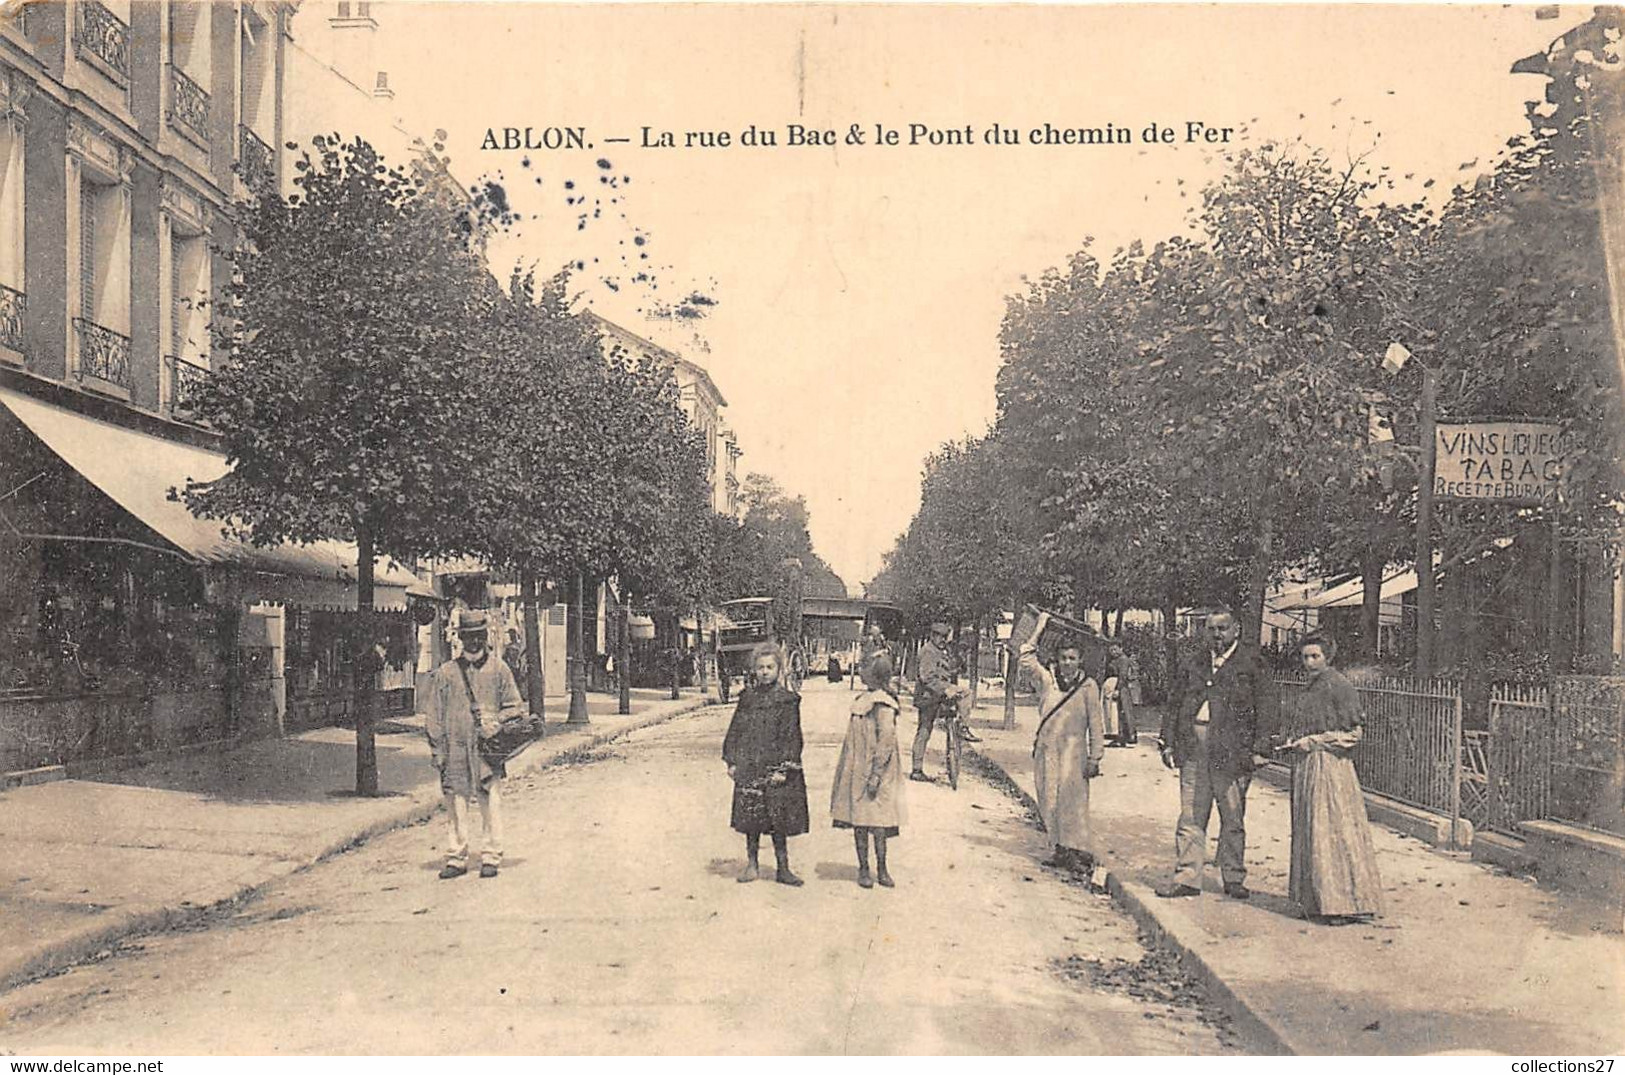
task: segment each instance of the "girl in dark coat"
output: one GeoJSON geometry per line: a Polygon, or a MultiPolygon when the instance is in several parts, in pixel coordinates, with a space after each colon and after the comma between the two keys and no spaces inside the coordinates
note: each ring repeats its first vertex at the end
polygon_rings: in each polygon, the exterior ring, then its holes
{"type": "Polygon", "coordinates": [[[752,683],[741,694],[723,744],[723,759],[734,782],[731,817],[732,829],[745,834],[748,864],[737,879],[743,884],[758,878],[760,834],[770,833],[776,858],[776,881],[798,887],[804,882],[789,869],[787,837],[809,832],[809,813],[801,756],[803,743],[800,721],[800,696],[781,685],[783,663],[776,646],[766,642],[752,650],[752,683]]]}

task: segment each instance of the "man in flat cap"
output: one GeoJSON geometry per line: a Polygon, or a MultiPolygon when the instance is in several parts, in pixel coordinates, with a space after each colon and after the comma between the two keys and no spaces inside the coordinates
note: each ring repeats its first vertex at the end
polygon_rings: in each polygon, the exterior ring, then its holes
{"type": "MultiPolygon", "coordinates": [[[[946,694],[954,684],[956,663],[949,645],[950,626],[945,621],[931,623],[929,638],[921,647],[918,657],[914,699],[918,720],[912,751],[912,765],[910,779],[929,782],[930,778],[924,771],[923,764],[932,731],[939,717],[947,719],[949,715],[944,708],[946,694]]],[[[969,741],[977,740],[966,731],[965,738],[969,741]]]]}
{"type": "Polygon", "coordinates": [[[500,783],[505,774],[501,761],[493,764],[481,756],[480,739],[495,734],[505,718],[526,715],[527,710],[509,666],[489,649],[490,618],[485,610],[467,609],[460,611],[457,628],[461,654],[438,667],[429,684],[426,730],[431,746],[433,764],[440,774],[448,821],[449,841],[446,863],[438,876],[446,880],[466,874],[473,806],[477,802],[482,824],[481,878],[496,878],[502,855],[500,783]]]}

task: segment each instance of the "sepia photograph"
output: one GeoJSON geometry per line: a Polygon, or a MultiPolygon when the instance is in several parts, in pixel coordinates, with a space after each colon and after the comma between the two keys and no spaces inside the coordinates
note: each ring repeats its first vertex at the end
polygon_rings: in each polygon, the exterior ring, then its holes
{"type": "Polygon", "coordinates": [[[0,1050],[9,1072],[163,1074],[167,1058],[304,1058],[426,1070],[447,1058],[1125,1057],[1130,1068],[1267,1056],[1482,1058],[1482,1071],[1607,1073],[1625,1034],[1625,7],[1556,4],[558,3],[541,0],[5,0],[0,3],[0,841],[0,1050]]]}

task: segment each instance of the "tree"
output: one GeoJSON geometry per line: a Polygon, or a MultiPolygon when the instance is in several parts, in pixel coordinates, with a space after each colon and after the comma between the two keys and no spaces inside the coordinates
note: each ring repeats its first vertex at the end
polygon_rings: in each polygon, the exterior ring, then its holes
{"type": "Polygon", "coordinates": [[[492,285],[469,238],[467,210],[443,198],[424,167],[408,172],[385,163],[364,139],[346,140],[319,136],[295,163],[297,192],[285,197],[268,190],[242,209],[240,244],[228,254],[232,267],[211,324],[218,341],[231,356],[199,393],[198,412],[223,438],[231,469],[216,482],[188,485],[182,496],[195,515],[231,521],[232,530],[256,544],[352,540],[358,548],[358,628],[351,639],[356,682],[357,794],[377,794],[369,676],[372,667],[374,560],[380,554],[403,558],[471,553],[478,544],[466,521],[477,507],[477,452],[485,431],[476,401],[484,396],[471,332],[492,285]]]}
{"type": "Polygon", "coordinates": [[[715,525],[714,539],[715,559],[713,570],[715,594],[723,600],[751,596],[772,596],[779,585],[784,560],[793,557],[801,561],[806,596],[845,597],[846,585],[814,550],[809,530],[809,514],[803,496],[791,496],[772,477],[754,472],[745,477],[740,498],[745,510],[739,522],[720,516],[715,525]]]}

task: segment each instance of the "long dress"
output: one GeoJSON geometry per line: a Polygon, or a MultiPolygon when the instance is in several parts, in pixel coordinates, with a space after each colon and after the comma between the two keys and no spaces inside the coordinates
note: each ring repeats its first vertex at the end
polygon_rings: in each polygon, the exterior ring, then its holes
{"type": "Polygon", "coordinates": [[[1086,678],[1069,688],[1063,688],[1048,669],[1030,655],[1022,659],[1023,668],[1038,682],[1040,722],[1033,748],[1035,783],[1040,817],[1052,846],[1083,852],[1093,852],[1089,811],[1090,779],[1083,774],[1086,762],[1094,762],[1097,768],[1104,755],[1104,709],[1099,688],[1093,678],[1086,678]]]}
{"type": "Polygon", "coordinates": [[[734,789],[731,807],[731,828],[744,834],[777,833],[788,837],[809,832],[809,810],[801,759],[803,743],[800,719],[800,695],[778,685],[766,687],[751,685],[742,692],[724,740],[723,758],[733,769],[734,789]]]}
{"type": "Polygon", "coordinates": [[[1382,913],[1382,887],[1363,796],[1354,764],[1341,740],[1361,730],[1362,714],[1358,692],[1341,673],[1329,667],[1314,678],[1299,699],[1293,730],[1295,737],[1308,737],[1312,748],[1306,753],[1294,752],[1291,800],[1292,826],[1289,896],[1310,916],[1376,915],[1382,913]]]}
{"type": "Polygon", "coordinates": [[[842,828],[866,827],[879,830],[888,836],[898,836],[904,819],[901,760],[896,731],[896,721],[900,704],[897,698],[886,691],[871,690],[858,695],[851,704],[848,728],[836,766],[831,795],[831,814],[834,827],[842,828]],[[872,799],[867,793],[867,785],[872,779],[878,782],[878,791],[872,799]]]}

